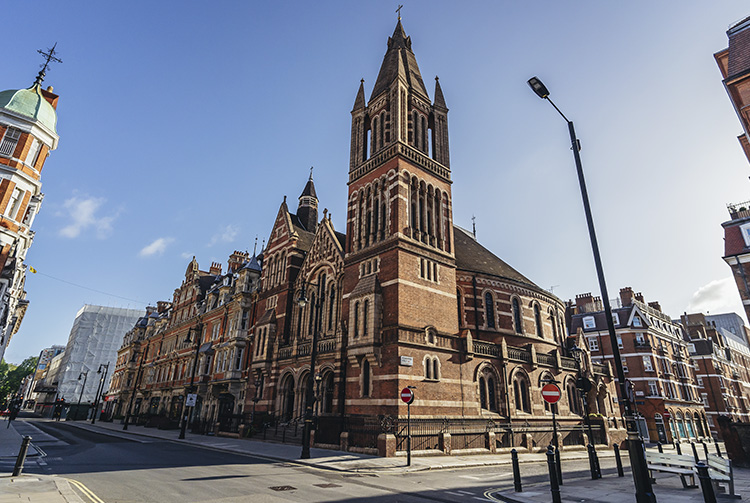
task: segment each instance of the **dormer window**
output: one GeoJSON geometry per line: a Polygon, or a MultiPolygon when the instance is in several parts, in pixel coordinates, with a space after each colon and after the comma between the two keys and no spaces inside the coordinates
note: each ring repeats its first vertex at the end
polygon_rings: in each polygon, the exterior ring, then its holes
{"type": "Polygon", "coordinates": [[[636,315],[633,319],[633,326],[637,327],[641,327],[643,326],[642,321],[640,317],[636,315]]]}
{"type": "Polygon", "coordinates": [[[750,223],[747,223],[740,226],[741,233],[744,240],[745,244],[746,247],[750,247],[750,223]]]}
{"type": "Polygon", "coordinates": [[[595,322],[595,318],[592,316],[588,316],[583,318],[583,328],[586,329],[594,329],[596,326],[595,322]]]}

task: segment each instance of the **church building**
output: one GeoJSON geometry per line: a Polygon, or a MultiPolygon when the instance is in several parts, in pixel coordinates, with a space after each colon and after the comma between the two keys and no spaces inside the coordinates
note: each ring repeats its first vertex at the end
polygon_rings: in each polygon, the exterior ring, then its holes
{"type": "Polygon", "coordinates": [[[481,447],[490,451],[509,446],[543,447],[550,442],[553,407],[560,424],[561,446],[585,443],[582,425],[585,414],[576,381],[581,374],[591,382],[591,401],[599,404],[595,420],[598,441],[609,443],[623,431],[609,364],[592,363],[586,346],[577,361],[568,350],[564,302],[525,277],[480,244],[474,234],[453,224],[452,172],[449,153],[448,108],[437,77],[431,99],[412,49],[412,42],[399,20],[391,37],[376,80],[368,97],[362,80],[353,105],[345,234],[336,230],[326,209],[320,219],[312,172],[293,212],[284,198],[262,255],[262,269],[256,321],[252,329],[252,360],[244,410],[254,409],[257,424],[262,414],[288,425],[299,421],[304,414],[314,333],[319,341],[315,365],[316,443],[393,455],[402,448],[407,405],[400,399],[400,389],[413,386],[416,397],[410,415],[424,423],[425,432],[414,449],[462,450],[481,447]],[[557,382],[563,397],[556,405],[545,404],[540,389],[548,382],[557,382]]]}

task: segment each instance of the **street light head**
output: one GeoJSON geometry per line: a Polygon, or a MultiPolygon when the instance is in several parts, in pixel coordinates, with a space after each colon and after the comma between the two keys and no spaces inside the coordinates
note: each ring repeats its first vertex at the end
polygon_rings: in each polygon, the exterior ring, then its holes
{"type": "Polygon", "coordinates": [[[528,83],[531,88],[539,97],[543,99],[547,99],[550,93],[544,84],[535,76],[528,80],[528,83]]]}

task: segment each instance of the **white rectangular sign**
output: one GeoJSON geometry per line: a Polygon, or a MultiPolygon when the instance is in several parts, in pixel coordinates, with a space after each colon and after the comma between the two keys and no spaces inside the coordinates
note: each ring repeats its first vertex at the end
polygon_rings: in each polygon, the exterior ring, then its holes
{"type": "Polygon", "coordinates": [[[185,405],[189,407],[195,407],[197,400],[197,394],[188,394],[187,397],[185,405]]]}
{"type": "Polygon", "coordinates": [[[413,357],[407,356],[402,356],[404,355],[400,356],[400,365],[405,366],[409,366],[409,367],[413,366],[413,357]]]}

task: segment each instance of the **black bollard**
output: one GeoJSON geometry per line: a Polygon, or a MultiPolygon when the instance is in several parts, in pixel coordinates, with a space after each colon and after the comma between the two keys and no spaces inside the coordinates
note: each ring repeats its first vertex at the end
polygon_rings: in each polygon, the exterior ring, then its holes
{"type": "Polygon", "coordinates": [[[681,446],[679,442],[676,442],[675,445],[677,452],[678,455],[682,455],[682,453],[681,446]]]}
{"type": "Polygon", "coordinates": [[[22,442],[12,474],[13,477],[19,476],[21,474],[26,457],[29,443],[30,443],[32,437],[28,436],[24,436],[22,442]]]}
{"type": "Polygon", "coordinates": [[[512,462],[512,466],[514,482],[514,488],[515,492],[522,492],[522,486],[520,474],[520,470],[517,450],[512,448],[511,452],[512,462]]]}
{"type": "Polygon", "coordinates": [[[702,442],[701,441],[704,450],[705,458],[708,459],[708,448],[707,444],[703,441],[702,442]]]}
{"type": "Polygon", "coordinates": [[[550,482],[550,489],[552,496],[552,503],[561,503],[561,496],[557,476],[557,472],[555,458],[554,448],[551,444],[548,448],[546,455],[547,455],[548,470],[550,482]]]}
{"type": "Polygon", "coordinates": [[[661,442],[659,442],[658,441],[657,446],[659,453],[663,453],[663,446],[661,442]]]}
{"type": "Polygon", "coordinates": [[[601,473],[600,469],[597,455],[594,448],[593,444],[589,443],[587,447],[588,451],[588,455],[590,467],[590,471],[592,480],[595,480],[601,478],[601,473]]]}
{"type": "Polygon", "coordinates": [[[695,462],[698,463],[699,461],[699,459],[696,447],[694,442],[691,441],[691,446],[693,453],[695,462]]]}
{"type": "Polygon", "coordinates": [[[624,475],[620,451],[618,444],[614,444],[613,447],[615,455],[615,459],[617,468],[618,476],[620,477],[624,477],[624,475]]]}
{"type": "Polygon", "coordinates": [[[715,443],[715,447],[717,454],[719,457],[723,457],[722,454],[718,441],[716,442],[715,443]]]}
{"type": "Polygon", "coordinates": [[[558,483],[559,485],[563,485],[563,484],[560,455],[559,448],[555,448],[555,456],[556,464],[558,479],[558,483]]]}
{"type": "Polygon", "coordinates": [[[717,502],[713,487],[708,470],[708,466],[702,462],[698,462],[695,466],[697,470],[705,503],[717,503],[717,502]]]}

